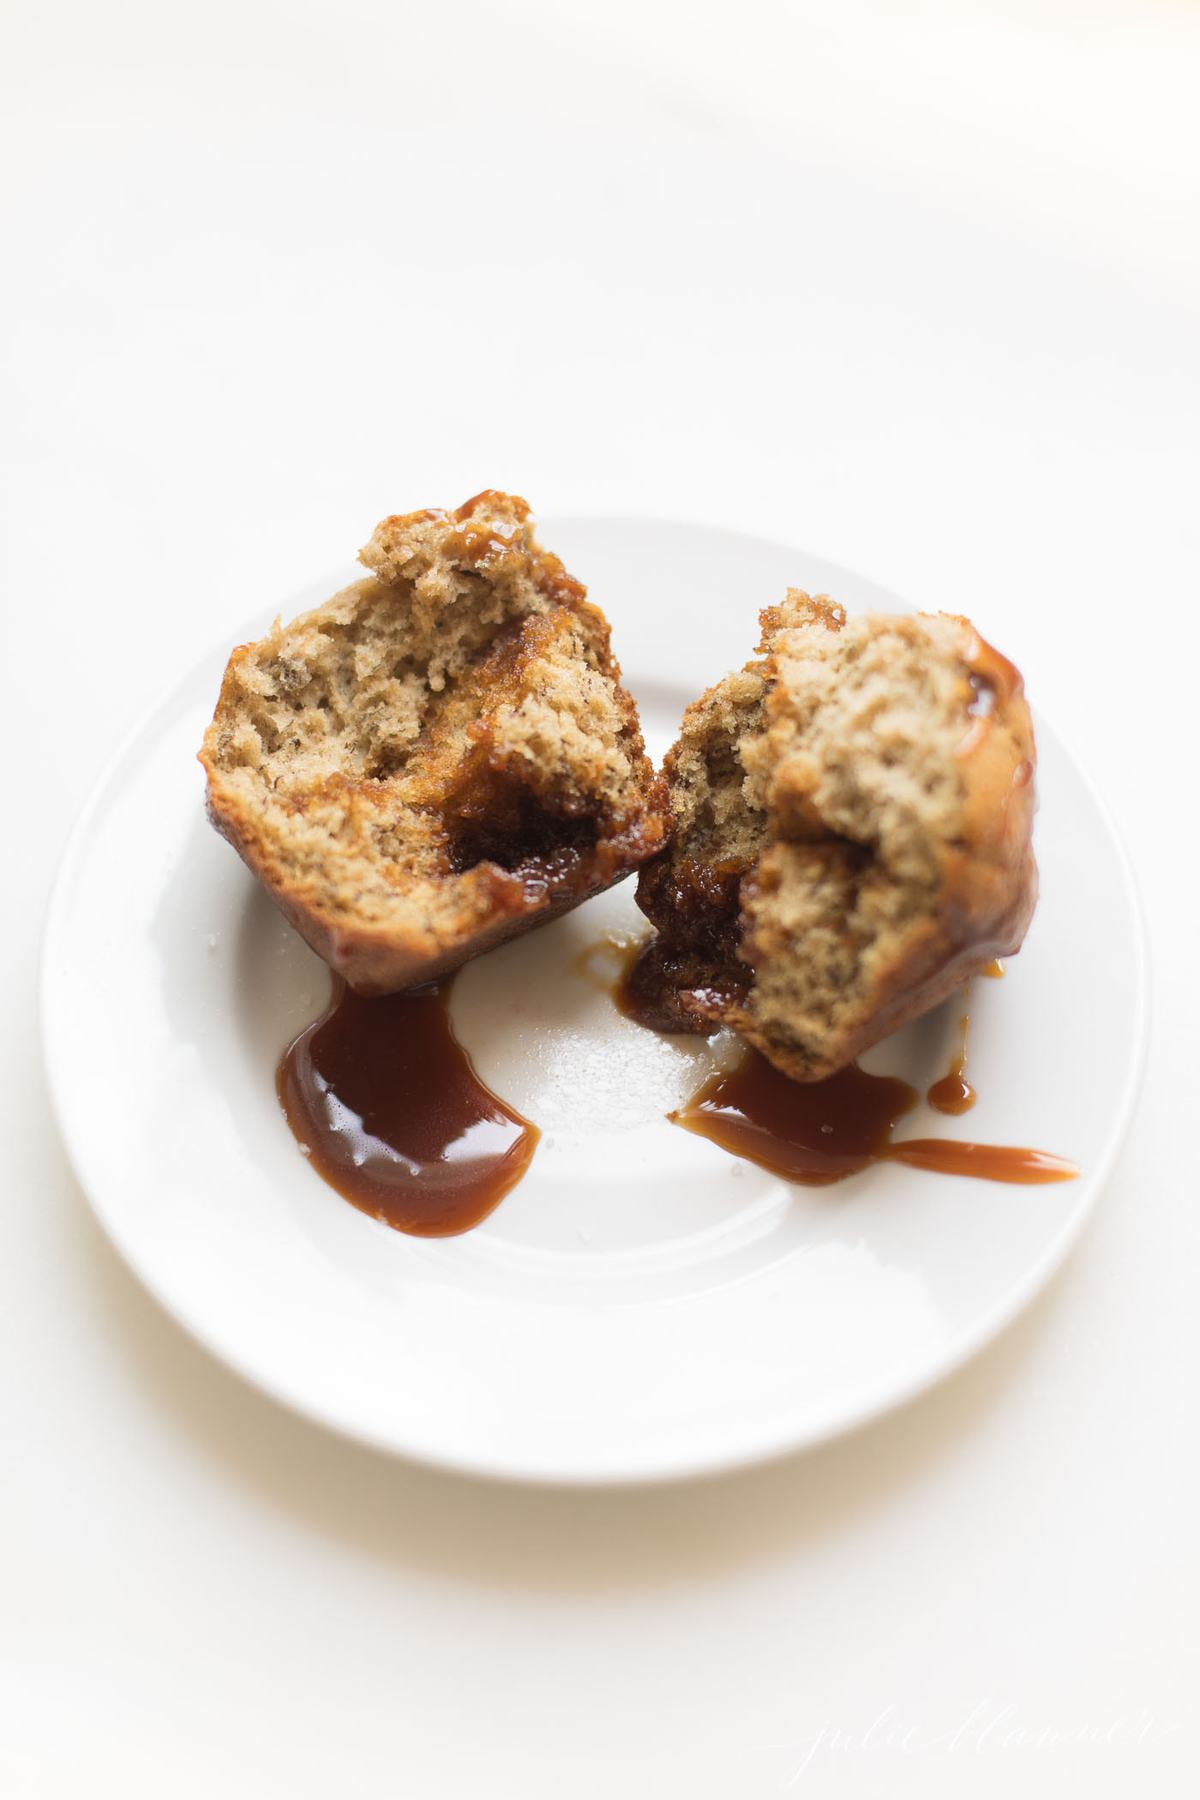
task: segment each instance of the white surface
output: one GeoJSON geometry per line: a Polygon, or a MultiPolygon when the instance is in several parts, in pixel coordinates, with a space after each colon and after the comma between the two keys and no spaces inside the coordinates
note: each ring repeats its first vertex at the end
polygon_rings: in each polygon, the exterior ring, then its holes
{"type": "MultiPolygon", "coordinates": [[[[1045,724],[1038,724],[1040,900],[1035,924],[1002,984],[986,981],[874,1050],[867,1064],[925,1089],[945,1071],[967,1006],[977,1107],[954,1125],[922,1105],[898,1134],[1037,1145],[1070,1156],[1081,1170],[1073,1182],[1027,1188],[931,1175],[886,1162],[829,1191],[803,1192],[667,1121],[734,1045],[663,1039],[623,1018],[583,965],[611,934],[646,935],[629,883],[467,969],[453,987],[452,1019],[481,1076],[545,1134],[519,1187],[478,1229],[450,1241],[408,1238],[350,1208],[304,1163],[278,1106],[272,1074],[281,1051],[326,1004],[327,974],[206,822],[195,754],[219,688],[227,645],[197,665],[134,736],[89,800],[53,895],[44,949],[43,1012],[48,1074],[71,1162],[108,1234],[149,1288],[198,1339],[268,1393],[369,1445],[469,1473],[570,1483],[623,1482],[711,1473],[819,1442],[911,1398],[992,1338],[1049,1280],[1094,1202],[1127,1124],[1145,1049],[1146,977],[1141,925],[1123,856],[1094,797],[1045,724]],[[1111,957],[1105,1017],[1090,1017],[1095,966],[1111,957]]],[[[902,600],[801,552],[734,533],[646,521],[549,521],[544,534],[605,605],[653,757],[661,759],[688,701],[747,654],[757,613],[791,585],[838,595],[852,612],[902,610],[902,600]]],[[[279,603],[290,618],[347,584],[346,572],[279,603]]],[[[269,619],[243,621],[238,638],[261,635],[269,619]]]]}
{"type": "Polygon", "coordinates": [[[1198,357],[1198,13],[1182,3],[638,7],[138,6],[9,8],[0,123],[6,155],[2,589],[8,627],[5,1109],[0,1318],[4,1421],[0,1730],[5,1795],[313,1794],[766,1796],[794,1787],[823,1797],[1177,1794],[1196,1786],[1196,1372],[1200,1351],[1194,827],[1198,357]],[[709,516],[811,546],[932,607],[965,607],[1022,661],[1031,690],[1111,804],[1140,874],[1157,972],[1155,1039],[1140,1114],[1102,1204],[1061,1278],[998,1346],[933,1395],[853,1439],[757,1473],[657,1494],[533,1495],[410,1470],[337,1443],[260,1399],[186,1340],[129,1278],[91,1223],[50,1128],[33,1027],[36,944],[54,860],[99,764],[163,685],[250,612],[343,560],[388,507],[460,498],[492,480],[526,491],[540,509],[709,516]]]}

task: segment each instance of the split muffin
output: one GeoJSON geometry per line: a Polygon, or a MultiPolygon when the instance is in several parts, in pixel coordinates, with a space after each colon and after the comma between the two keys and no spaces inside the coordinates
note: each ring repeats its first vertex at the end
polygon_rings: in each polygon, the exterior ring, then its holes
{"type": "Polygon", "coordinates": [[[432,982],[480,952],[545,921],[628,875],[665,843],[669,823],[664,786],[646,758],[637,712],[611,651],[609,625],[586,591],[535,538],[525,501],[490,489],[453,511],[427,510],[384,519],[359,557],[371,573],[317,608],[232,653],[200,756],[207,775],[209,815],[315,951],[360,994],[382,994],[432,982]]]}
{"type": "Polygon", "coordinates": [[[993,959],[1018,950],[1035,907],[1037,880],[1031,837],[1035,799],[1033,730],[1019,672],[961,617],[942,615],[848,617],[836,603],[792,590],[781,606],[763,611],[759,655],[690,705],[665,764],[674,823],[672,839],[639,875],[638,902],[659,931],[628,980],[630,1002],[643,1020],[664,1030],[708,1032],[728,1024],[792,1079],[811,1082],[831,1074],[908,1020],[937,1004],[993,959]]]}

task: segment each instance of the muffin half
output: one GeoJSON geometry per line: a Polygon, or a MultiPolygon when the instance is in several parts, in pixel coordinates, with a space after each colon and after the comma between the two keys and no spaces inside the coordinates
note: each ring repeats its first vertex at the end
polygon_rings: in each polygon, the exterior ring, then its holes
{"type": "Polygon", "coordinates": [[[611,653],[608,622],[557,558],[536,544],[525,501],[489,489],[454,511],[429,510],[383,520],[360,556],[372,573],[316,609],[232,653],[199,758],[207,772],[209,815],[311,946],[361,994],[381,994],[433,981],[482,951],[563,911],[629,874],[664,843],[669,826],[664,787],[645,755],[637,713],[611,653]]]}
{"type": "Polygon", "coordinates": [[[659,931],[630,976],[629,995],[640,1017],[662,1029],[707,1032],[728,1024],[797,1081],[826,1077],[909,1019],[937,1004],[992,959],[1018,950],[1034,910],[1037,882],[1032,846],[1035,746],[1020,674],[961,618],[947,615],[868,616],[848,622],[841,606],[792,590],[783,605],[762,613],[760,655],[689,706],[665,766],[675,824],[673,839],[639,876],[638,903],[659,931]]]}

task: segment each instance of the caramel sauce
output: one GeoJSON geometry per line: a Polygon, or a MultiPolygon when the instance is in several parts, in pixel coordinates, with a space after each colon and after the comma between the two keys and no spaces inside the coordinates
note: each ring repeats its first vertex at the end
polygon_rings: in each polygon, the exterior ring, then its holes
{"type": "MultiPolygon", "coordinates": [[[[893,1129],[918,1104],[918,1091],[898,1077],[870,1075],[855,1063],[818,1083],[796,1083],[774,1068],[757,1050],[747,1047],[736,1067],[711,1075],[682,1107],[667,1116],[674,1123],[789,1180],[813,1186],[831,1184],[880,1161],[897,1161],[927,1170],[1021,1184],[1038,1184],[1076,1177],[1077,1165],[1052,1153],[1026,1147],[990,1145],[946,1139],[892,1140],[893,1129]]],[[[638,980],[658,939],[612,933],[581,951],[575,967],[596,986],[607,986],[618,1009],[637,1024],[660,1030],[652,985],[649,1008],[638,980]]],[[[926,1098],[939,1111],[962,1115],[974,1105],[978,1095],[965,1078],[969,1016],[960,1019],[960,1040],[946,1076],[931,1085],[926,1098]]],[[[995,979],[1005,974],[998,959],[982,971],[995,979]]]]}
{"type": "Polygon", "coordinates": [[[708,860],[685,856],[653,859],[639,872],[638,905],[659,928],[644,944],[638,957],[625,971],[615,998],[620,1010],[637,1023],[659,1032],[710,1035],[720,1027],[722,1014],[742,1000],[751,974],[739,955],[741,885],[751,866],[743,859],[708,860]]]}
{"type": "Polygon", "coordinates": [[[964,1014],[959,1024],[960,1042],[951,1060],[947,1074],[929,1087],[926,1097],[929,1104],[937,1111],[951,1115],[962,1115],[973,1107],[977,1097],[975,1090],[965,1079],[969,1022],[969,1016],[964,1014]]]}
{"type": "Polygon", "coordinates": [[[641,1027],[668,1035],[697,1034],[711,1036],[720,1029],[718,1010],[733,996],[700,986],[685,990],[693,1009],[685,1013],[663,1000],[663,980],[672,984],[672,994],[678,992],[673,981],[679,966],[659,957],[661,940],[654,932],[611,930],[581,949],[574,960],[574,970],[598,991],[607,994],[622,1015],[641,1027]]]}
{"type": "Polygon", "coordinates": [[[704,976],[712,969],[714,959],[709,950],[698,951],[693,944],[674,949],[659,933],[632,943],[611,993],[618,1010],[636,1024],[662,1033],[710,1036],[720,1029],[722,1014],[744,996],[745,972],[728,958],[718,968],[724,984],[720,988],[705,983],[704,976]]]}
{"type": "Polygon", "coordinates": [[[667,1015],[661,999],[663,983],[663,965],[660,934],[652,934],[647,938],[637,940],[623,953],[616,979],[609,984],[613,1002],[622,1015],[645,1028],[669,1033],[673,1026],[677,1031],[684,1028],[667,1015]]]}
{"type": "Polygon", "coordinates": [[[853,1064],[820,1083],[798,1084],[779,1072],[757,1051],[750,1049],[733,1069],[711,1075],[681,1109],[667,1116],[675,1123],[789,1180],[809,1185],[828,1185],[863,1169],[886,1153],[892,1129],[916,1104],[916,1091],[898,1078],[871,1076],[853,1064]]]}
{"type": "Polygon", "coordinates": [[[807,1185],[826,1185],[888,1159],[926,1170],[1029,1185],[1073,1178],[1078,1167],[1063,1158],[1035,1149],[933,1139],[892,1140],[893,1128],[918,1102],[917,1090],[895,1077],[870,1075],[853,1064],[823,1081],[807,1084],[790,1081],[756,1051],[750,1049],[734,1069],[712,1075],[681,1109],[668,1115],[673,1122],[786,1179],[807,1185]]]}
{"type": "Polygon", "coordinates": [[[522,545],[522,530],[531,510],[523,498],[486,488],[462,504],[452,515],[460,529],[447,540],[450,553],[483,572],[492,561],[516,555],[522,560],[526,571],[554,604],[572,607],[586,599],[586,587],[567,572],[559,558],[539,545],[527,535],[522,545]],[[475,515],[503,509],[514,512],[517,522],[509,526],[489,526],[486,519],[481,523],[475,515]]]}
{"type": "Polygon", "coordinates": [[[277,1092],[292,1131],[317,1172],[354,1206],[402,1232],[439,1238],[464,1232],[483,1220],[526,1172],[540,1132],[482,1084],[454,1035],[447,1010],[450,981],[439,986],[367,1000],[341,985],[325,1014],[302,1031],[282,1057],[277,1072],[277,1092]]]}
{"type": "MultiPolygon", "coordinates": [[[[968,652],[970,697],[966,710],[971,723],[955,754],[961,759],[970,756],[987,739],[997,706],[1005,707],[1023,692],[1023,679],[1017,667],[975,632],[968,652]]],[[[1023,765],[1028,771],[1017,785],[1024,785],[1032,776],[1032,765],[1023,765]]]]}
{"type": "MultiPolygon", "coordinates": [[[[968,655],[971,668],[971,683],[977,694],[985,687],[991,689],[993,696],[998,695],[1002,705],[1023,693],[1023,678],[1018,667],[973,629],[973,640],[968,655]]],[[[992,704],[990,700],[985,703],[989,712],[992,704]]]]}
{"type": "Polygon", "coordinates": [[[992,1145],[946,1139],[911,1139],[891,1144],[884,1154],[889,1159],[930,1172],[962,1175],[1015,1184],[1034,1185],[1073,1179],[1079,1175],[1078,1165],[1058,1155],[1033,1148],[992,1145]]]}
{"type": "Polygon", "coordinates": [[[1006,972],[1004,964],[999,958],[995,958],[983,967],[980,973],[990,979],[1004,979],[1006,972]]]}

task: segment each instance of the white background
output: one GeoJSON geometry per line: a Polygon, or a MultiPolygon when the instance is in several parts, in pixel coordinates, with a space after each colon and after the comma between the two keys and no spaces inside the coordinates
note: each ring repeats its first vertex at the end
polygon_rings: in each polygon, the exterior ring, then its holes
{"type": "Polygon", "coordinates": [[[3,7],[3,592],[6,679],[2,1202],[0,1217],[0,1792],[7,1796],[633,1796],[1185,1794],[1197,1782],[1200,1283],[1194,841],[1200,524],[1200,11],[1181,0],[987,5],[517,4],[8,4],[3,7]],[[68,1173],[46,1105],[35,1026],[36,946],[56,853],[101,760],[162,687],[255,609],[343,562],[386,510],[455,502],[486,484],[524,491],[540,512],[651,512],[759,530],[858,568],[926,607],[968,611],[1008,649],[1110,803],[1140,873],[1157,972],[1155,1040],[1141,1112],[1098,1215],[1062,1277],[1002,1341],[939,1391],[858,1437],[766,1470],[687,1488],[592,1495],[493,1488],[386,1462],[274,1410],[182,1337],[116,1262],[68,1173]]]}

